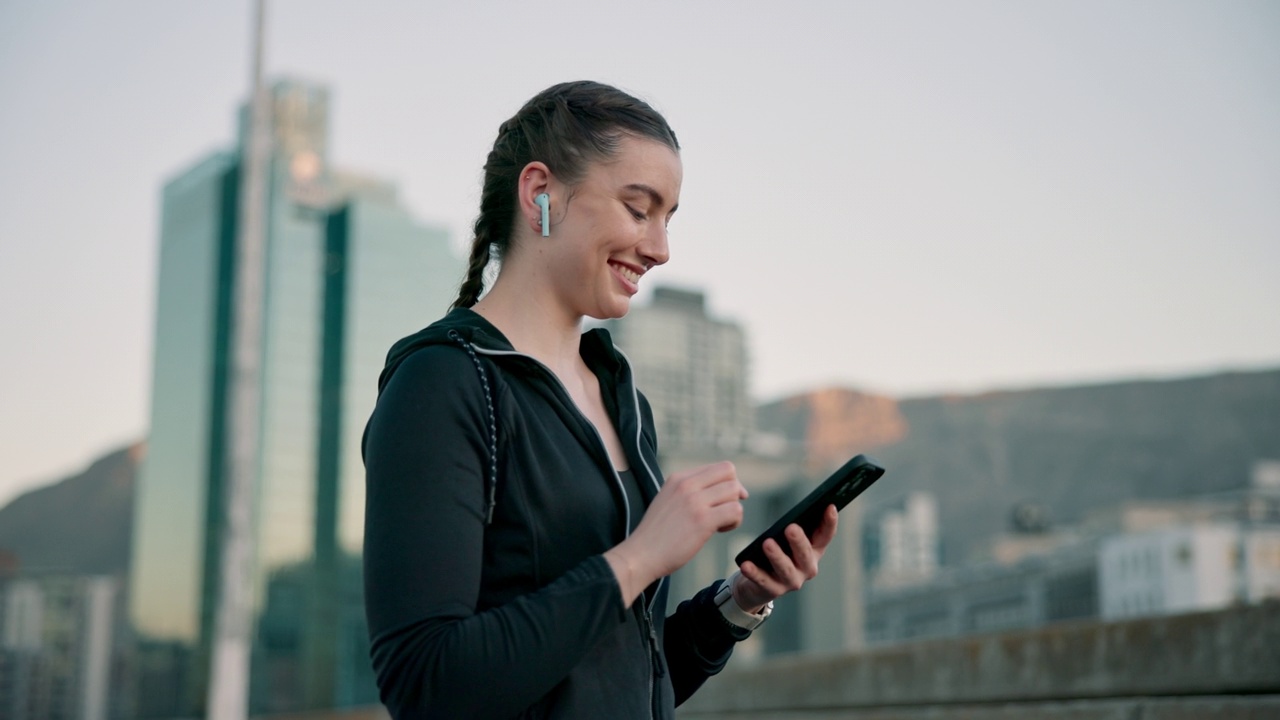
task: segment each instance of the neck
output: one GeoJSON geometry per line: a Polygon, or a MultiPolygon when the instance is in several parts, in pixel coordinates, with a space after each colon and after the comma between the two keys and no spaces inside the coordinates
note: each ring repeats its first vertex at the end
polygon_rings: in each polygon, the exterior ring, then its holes
{"type": "Polygon", "coordinates": [[[472,309],[498,328],[519,352],[532,356],[564,378],[580,365],[579,347],[582,317],[567,310],[536,283],[521,280],[529,276],[522,273],[500,273],[491,290],[472,309]]]}

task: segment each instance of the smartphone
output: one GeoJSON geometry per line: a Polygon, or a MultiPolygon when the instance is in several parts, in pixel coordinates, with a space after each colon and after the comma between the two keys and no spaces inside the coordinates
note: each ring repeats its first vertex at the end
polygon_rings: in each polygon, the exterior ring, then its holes
{"type": "Polygon", "coordinates": [[[734,558],[738,566],[749,560],[766,571],[772,572],[772,565],[763,551],[764,541],[773,537],[788,556],[792,556],[790,545],[783,532],[791,523],[797,523],[810,538],[821,523],[827,505],[835,505],[838,512],[863,492],[884,474],[885,470],[869,457],[859,454],[851,459],[756,538],[734,558]]]}

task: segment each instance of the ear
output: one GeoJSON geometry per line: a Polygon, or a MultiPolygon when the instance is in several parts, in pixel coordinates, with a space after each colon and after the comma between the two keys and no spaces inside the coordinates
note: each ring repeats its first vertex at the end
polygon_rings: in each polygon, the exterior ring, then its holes
{"type": "Polygon", "coordinates": [[[550,207],[555,208],[561,197],[554,188],[553,177],[546,165],[538,160],[524,166],[519,179],[517,195],[518,211],[523,219],[523,223],[535,236],[540,236],[551,229],[542,227],[543,209],[534,199],[546,192],[550,197],[550,207]]]}

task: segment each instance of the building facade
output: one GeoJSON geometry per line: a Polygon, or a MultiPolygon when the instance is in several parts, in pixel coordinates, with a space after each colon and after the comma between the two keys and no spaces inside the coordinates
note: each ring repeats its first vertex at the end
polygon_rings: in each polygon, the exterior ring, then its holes
{"type": "Polygon", "coordinates": [[[1218,609],[1239,603],[1259,602],[1268,598],[1280,597],[1280,527],[1229,523],[1214,523],[1176,527],[1114,536],[1103,542],[1099,560],[1101,617],[1115,619],[1218,609]]]}
{"type": "MultiPolygon", "coordinates": [[[[784,442],[772,447],[755,433],[755,413],[749,393],[749,362],[745,331],[740,324],[711,316],[703,292],[658,286],[649,305],[633,307],[626,317],[606,323],[617,345],[626,355],[653,410],[663,471],[669,474],[728,459],[734,463],[739,478],[752,495],[744,505],[744,522],[736,531],[715,534],[695,557],[672,577],[673,604],[737,569],[733,558],[755,537],[848,458],[833,464],[815,458],[805,449],[788,447],[784,442]]],[[[841,531],[824,556],[822,574],[801,593],[781,599],[769,621],[735,650],[736,663],[744,663],[770,655],[799,652],[827,652],[857,649],[863,643],[861,539],[858,508],[852,505],[841,514],[841,531]]]]}
{"type": "MultiPolygon", "coordinates": [[[[283,80],[271,87],[272,150],[269,170],[258,474],[254,481],[254,634],[250,674],[250,712],[279,712],[375,701],[362,613],[358,613],[363,501],[360,437],[375,400],[377,376],[390,343],[444,314],[463,269],[442,230],[421,226],[400,206],[390,185],[333,171],[328,154],[328,95],[323,87],[283,80]]],[[[133,685],[173,690],[136,693],[137,717],[197,716],[203,713],[219,578],[230,373],[238,211],[245,130],[237,150],[214,153],[167,183],[163,191],[149,451],[138,484],[128,609],[137,647],[130,673],[133,685]]]]}
{"type": "Polygon", "coordinates": [[[1094,544],[1086,542],[1047,555],[1030,557],[1012,565],[989,563],[976,566],[943,569],[931,581],[909,586],[868,591],[866,604],[866,640],[869,645],[881,645],[914,640],[1023,629],[1066,620],[1097,617],[1097,552],[1094,544]]]}
{"type": "Polygon", "coordinates": [[[0,720],[106,720],[120,712],[118,700],[111,691],[114,669],[118,659],[115,641],[120,623],[119,601],[120,579],[111,576],[51,575],[0,582],[0,720]]]}
{"type": "Polygon", "coordinates": [[[925,582],[932,578],[939,570],[941,550],[936,496],[927,492],[911,492],[897,502],[875,509],[863,524],[863,547],[866,569],[873,585],[878,588],[889,588],[925,582]]]}
{"type": "Polygon", "coordinates": [[[749,367],[744,330],[737,323],[709,316],[703,292],[666,287],[655,287],[650,304],[634,308],[623,318],[606,322],[616,345],[627,355],[639,385],[652,405],[661,451],[675,453],[714,450],[724,453],[745,452],[753,431],[754,410],[748,394],[749,367]]]}
{"type": "MultiPolygon", "coordinates": [[[[1118,529],[1106,534],[1078,537],[1045,553],[1028,555],[1013,563],[987,562],[979,565],[942,569],[932,581],[894,588],[874,587],[867,593],[866,628],[868,644],[878,645],[921,639],[1030,628],[1066,620],[1090,618],[1113,620],[1214,610],[1280,597],[1280,524],[1220,520],[1188,522],[1130,531],[1118,529]]],[[[1221,500],[1183,502],[1181,512],[1200,514],[1221,508],[1221,500]]],[[[1145,524],[1152,514],[1136,513],[1145,524]]]]}

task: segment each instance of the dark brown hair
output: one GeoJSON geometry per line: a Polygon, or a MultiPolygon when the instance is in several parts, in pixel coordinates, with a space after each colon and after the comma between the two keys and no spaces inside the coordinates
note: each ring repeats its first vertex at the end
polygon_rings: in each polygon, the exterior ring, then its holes
{"type": "Polygon", "coordinates": [[[613,157],[624,134],[658,141],[678,152],[679,147],[675,134],[662,116],[646,103],[614,87],[592,81],[577,81],[554,85],[533,97],[511,118],[500,126],[497,138],[485,164],[479,216],[476,220],[467,273],[452,308],[466,308],[476,304],[483,287],[483,273],[492,255],[502,258],[509,249],[516,218],[518,175],[529,162],[542,161],[560,181],[570,185],[582,179],[592,162],[613,157]]]}

